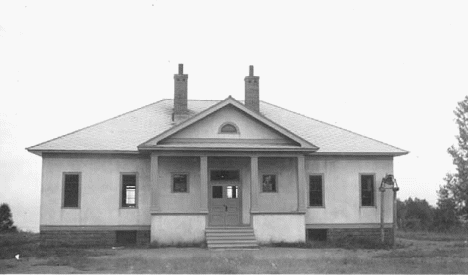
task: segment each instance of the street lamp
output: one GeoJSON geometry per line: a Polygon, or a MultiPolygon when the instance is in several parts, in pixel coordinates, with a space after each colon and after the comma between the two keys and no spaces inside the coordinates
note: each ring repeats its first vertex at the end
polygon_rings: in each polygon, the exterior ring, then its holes
{"type": "Polygon", "coordinates": [[[393,236],[395,236],[396,230],[397,210],[396,195],[398,190],[399,192],[399,188],[396,180],[392,174],[386,174],[386,175],[382,180],[380,188],[379,186],[379,190],[381,193],[381,242],[384,243],[384,193],[386,189],[390,189],[393,190],[394,194],[393,199],[393,236]]]}

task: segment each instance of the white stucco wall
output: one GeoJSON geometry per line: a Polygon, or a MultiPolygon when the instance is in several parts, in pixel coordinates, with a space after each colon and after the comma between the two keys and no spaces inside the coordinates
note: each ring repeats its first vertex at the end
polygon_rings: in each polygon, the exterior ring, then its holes
{"type": "MultiPolygon", "coordinates": [[[[306,224],[332,224],[355,223],[380,223],[380,212],[381,198],[378,189],[382,179],[387,173],[393,173],[393,157],[355,157],[333,156],[315,156],[306,158],[306,163],[307,183],[309,174],[323,174],[324,180],[325,207],[308,207],[306,217],[306,224]],[[375,207],[360,207],[360,174],[375,174],[375,207]]],[[[388,223],[392,222],[392,209],[393,191],[387,190],[384,197],[385,206],[385,222],[388,223]]]]}
{"type": "Polygon", "coordinates": [[[191,243],[196,243],[204,241],[205,237],[206,217],[205,215],[153,215],[151,218],[151,242],[156,242],[159,244],[168,244],[191,243]]]}
{"type": "Polygon", "coordinates": [[[200,211],[200,157],[159,157],[159,170],[158,185],[160,189],[160,201],[159,205],[162,213],[196,213],[200,211]],[[189,176],[189,193],[176,193],[172,192],[172,175],[175,173],[187,173],[189,176]]]}
{"type": "Polygon", "coordinates": [[[298,198],[297,191],[297,159],[293,158],[268,158],[260,157],[258,162],[259,172],[259,194],[258,199],[259,211],[266,212],[289,212],[296,211],[298,206],[297,202],[298,198]],[[274,174],[277,178],[277,192],[266,193],[262,192],[262,187],[263,175],[267,175],[270,174],[274,174]]]}
{"type": "Polygon", "coordinates": [[[149,158],[137,156],[109,155],[51,155],[43,154],[43,169],[41,195],[40,225],[65,225],[70,226],[79,225],[83,226],[90,225],[94,226],[109,225],[150,225],[149,201],[150,197],[149,174],[149,158]],[[62,185],[64,172],[81,172],[80,192],[80,209],[62,209],[62,185]],[[120,208],[120,175],[124,172],[137,172],[138,198],[138,208],[120,208]]]}
{"type": "MultiPolygon", "coordinates": [[[[84,226],[129,225],[153,225],[149,209],[151,192],[150,179],[150,157],[142,156],[114,155],[75,155],[43,154],[43,168],[40,225],[84,226]],[[81,182],[80,209],[62,209],[63,172],[81,172],[81,182]],[[132,209],[120,208],[120,175],[125,172],[134,172],[138,174],[138,208],[132,209]]],[[[325,207],[308,207],[303,224],[311,225],[342,224],[375,224],[380,222],[380,193],[378,189],[382,178],[388,173],[393,173],[393,157],[370,157],[315,156],[306,158],[306,178],[310,174],[324,174],[325,207]],[[360,173],[375,174],[375,207],[360,207],[360,173]]],[[[159,168],[160,204],[162,213],[198,213],[200,209],[200,157],[159,157],[159,168]],[[171,177],[173,172],[185,172],[189,174],[189,193],[171,193],[171,177]]],[[[260,212],[292,212],[297,210],[297,160],[293,158],[267,158],[259,157],[259,188],[261,188],[262,174],[277,174],[278,193],[263,193],[259,190],[258,204],[260,212]]],[[[241,174],[242,196],[242,224],[251,224],[250,205],[250,157],[208,157],[208,169],[239,169],[241,174]]],[[[258,215],[251,220],[262,228],[275,228],[277,223],[282,223],[286,219],[274,220],[283,215],[275,214],[270,217],[258,215]]],[[[392,193],[389,189],[385,194],[385,223],[392,223],[392,193]]],[[[306,200],[308,204],[308,185],[307,184],[306,200]]],[[[301,215],[292,215],[296,219],[301,215]]],[[[157,226],[163,224],[158,220],[157,226]]]]}
{"type": "Polygon", "coordinates": [[[255,234],[257,241],[261,243],[280,242],[305,242],[305,224],[304,215],[280,215],[253,215],[253,226],[255,234]]]}

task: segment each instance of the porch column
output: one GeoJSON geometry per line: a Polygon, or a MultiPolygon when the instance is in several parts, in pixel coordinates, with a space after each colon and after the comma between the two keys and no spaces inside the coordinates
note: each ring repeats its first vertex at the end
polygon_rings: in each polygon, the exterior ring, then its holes
{"type": "Polygon", "coordinates": [[[307,192],[306,183],[305,162],[305,156],[302,155],[297,157],[297,166],[298,164],[297,170],[298,176],[297,174],[298,182],[297,186],[298,204],[298,212],[306,212],[306,200],[307,192]]]}
{"type": "Polygon", "coordinates": [[[250,170],[251,178],[251,212],[259,211],[258,203],[259,187],[258,166],[258,157],[256,156],[252,156],[251,159],[251,172],[250,170]]]}
{"type": "Polygon", "coordinates": [[[201,156],[200,159],[200,180],[201,184],[200,197],[200,212],[204,213],[208,213],[208,165],[207,156],[201,156]]]}
{"type": "Polygon", "coordinates": [[[151,157],[150,168],[150,172],[151,194],[151,209],[150,207],[151,212],[159,212],[160,210],[160,189],[158,177],[158,159],[159,159],[157,154],[152,152],[151,157]]]}

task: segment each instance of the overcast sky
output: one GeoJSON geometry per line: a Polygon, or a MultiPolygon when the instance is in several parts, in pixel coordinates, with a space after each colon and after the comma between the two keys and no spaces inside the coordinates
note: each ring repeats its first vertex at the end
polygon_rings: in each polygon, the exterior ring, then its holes
{"type": "Polygon", "coordinates": [[[260,96],[262,100],[379,140],[409,151],[409,155],[395,158],[395,175],[401,188],[398,196],[403,199],[410,196],[427,199],[431,204],[436,204],[436,192],[446,173],[454,169],[446,148],[454,143],[457,130],[452,111],[468,92],[468,1],[163,1],[0,1],[0,202],[10,203],[15,223],[23,229],[38,231],[41,170],[41,157],[26,152],[25,148],[165,98],[173,98],[173,74],[177,72],[177,63],[184,63],[185,72],[189,74],[189,99],[224,99],[230,95],[239,100],[244,100],[244,78],[248,73],[248,65],[255,65],[255,75],[260,76],[260,96]]]}

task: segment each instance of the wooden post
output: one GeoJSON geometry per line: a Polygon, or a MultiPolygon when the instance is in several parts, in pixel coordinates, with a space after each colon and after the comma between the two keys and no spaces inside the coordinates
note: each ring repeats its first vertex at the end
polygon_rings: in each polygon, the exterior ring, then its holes
{"type": "Polygon", "coordinates": [[[393,204],[393,244],[395,244],[396,224],[397,226],[397,190],[394,189],[393,204]]]}
{"type": "Polygon", "coordinates": [[[200,194],[200,212],[204,213],[208,213],[208,167],[207,156],[201,156],[200,159],[200,181],[201,185],[200,194]]]}
{"type": "Polygon", "coordinates": [[[259,211],[258,206],[258,200],[259,188],[258,167],[258,157],[252,155],[251,160],[251,208],[251,212],[259,211]]]}
{"type": "Polygon", "coordinates": [[[157,154],[152,152],[151,156],[150,169],[150,175],[151,197],[151,209],[150,207],[151,212],[159,212],[160,210],[160,189],[158,177],[159,173],[158,161],[159,159],[157,154]]]}
{"type": "Polygon", "coordinates": [[[384,190],[380,190],[381,194],[381,241],[383,244],[385,240],[384,223],[384,194],[385,190],[383,189],[384,190]]]}
{"type": "Polygon", "coordinates": [[[302,155],[297,157],[297,178],[298,182],[297,184],[297,188],[298,212],[306,212],[306,189],[307,189],[306,185],[305,164],[305,157],[302,155]]]}

